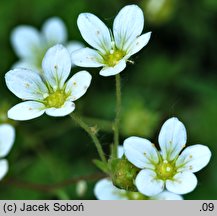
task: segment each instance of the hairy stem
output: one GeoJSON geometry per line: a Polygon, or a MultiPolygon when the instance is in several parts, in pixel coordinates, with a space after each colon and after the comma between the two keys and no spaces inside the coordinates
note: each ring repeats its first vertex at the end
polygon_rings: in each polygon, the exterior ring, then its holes
{"type": "Polygon", "coordinates": [[[119,143],[119,124],[120,120],[121,106],[121,83],[120,74],[118,74],[115,76],[116,82],[116,115],[114,123],[114,140],[113,157],[116,158],[117,158],[118,153],[117,152],[118,147],[119,143]]]}
{"type": "Polygon", "coordinates": [[[96,132],[83,121],[80,117],[73,113],[70,115],[73,120],[82,128],[87,132],[92,139],[94,143],[100,157],[102,161],[106,164],[107,164],[107,161],[104,153],[100,142],[96,135],[96,132]]]}

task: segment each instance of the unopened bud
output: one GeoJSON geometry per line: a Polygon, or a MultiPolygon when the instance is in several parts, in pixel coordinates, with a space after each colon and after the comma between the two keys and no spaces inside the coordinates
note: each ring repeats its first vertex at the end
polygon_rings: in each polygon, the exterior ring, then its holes
{"type": "Polygon", "coordinates": [[[129,191],[137,191],[137,189],[135,185],[134,186],[134,181],[137,175],[140,170],[128,161],[127,159],[123,158],[121,159],[115,159],[111,160],[111,172],[112,170],[111,176],[113,183],[116,187],[129,191]]]}

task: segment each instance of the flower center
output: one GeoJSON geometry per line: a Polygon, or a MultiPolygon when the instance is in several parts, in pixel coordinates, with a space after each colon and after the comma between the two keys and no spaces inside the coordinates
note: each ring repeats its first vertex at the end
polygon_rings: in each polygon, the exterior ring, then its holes
{"type": "Polygon", "coordinates": [[[62,107],[64,104],[68,96],[65,92],[61,90],[57,90],[57,91],[52,93],[46,98],[45,99],[45,105],[49,108],[53,107],[58,108],[62,107]]]}
{"type": "Polygon", "coordinates": [[[124,51],[120,50],[111,50],[110,53],[107,54],[103,57],[104,59],[105,64],[111,67],[113,67],[124,57],[126,53],[124,51]]]}
{"type": "Polygon", "coordinates": [[[176,172],[176,168],[175,168],[174,164],[169,163],[167,160],[164,160],[164,161],[157,165],[156,170],[157,175],[160,179],[167,180],[165,179],[170,179],[174,176],[176,172]]]}

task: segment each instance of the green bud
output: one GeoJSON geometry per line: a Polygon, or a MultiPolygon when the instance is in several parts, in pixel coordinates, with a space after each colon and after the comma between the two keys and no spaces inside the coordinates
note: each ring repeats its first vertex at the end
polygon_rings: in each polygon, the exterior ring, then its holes
{"type": "Polygon", "coordinates": [[[121,159],[114,159],[110,160],[111,170],[111,178],[114,185],[119,188],[122,189],[129,191],[137,191],[137,189],[135,185],[134,186],[134,181],[137,175],[140,170],[128,161],[127,159],[123,158],[121,159]]]}

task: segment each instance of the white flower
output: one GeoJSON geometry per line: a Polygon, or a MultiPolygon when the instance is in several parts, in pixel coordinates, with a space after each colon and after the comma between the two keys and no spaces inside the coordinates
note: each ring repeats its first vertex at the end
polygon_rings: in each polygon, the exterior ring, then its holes
{"type": "Polygon", "coordinates": [[[101,71],[100,70],[100,75],[105,76],[111,76],[119,73],[125,69],[126,65],[126,61],[133,55],[141,50],[148,42],[152,33],[150,32],[141,35],[144,25],[144,18],[142,10],[136,5],[128,5],[121,9],[121,10],[116,17],[113,24],[113,34],[99,18],[94,15],[90,13],[84,13],[80,14],[77,21],[78,27],[80,31],[82,36],[87,43],[95,49],[83,48],[79,50],[72,53],[72,62],[76,65],[84,67],[103,67],[101,71]]]}
{"type": "Polygon", "coordinates": [[[11,37],[11,41],[14,49],[17,55],[21,60],[15,64],[12,68],[25,68],[34,70],[41,71],[41,66],[42,60],[48,48],[60,43],[64,43],[68,49],[70,53],[74,51],[83,47],[83,45],[76,41],[72,41],[66,44],[67,36],[67,31],[63,21],[57,17],[52,17],[46,21],[42,27],[42,31],[40,32],[35,28],[31,26],[23,25],[16,27],[13,31],[11,37]]]}
{"type": "Polygon", "coordinates": [[[164,191],[154,196],[150,196],[150,197],[144,195],[138,192],[132,192],[120,189],[119,189],[113,185],[111,180],[104,178],[106,179],[102,179],[97,182],[94,189],[94,193],[97,199],[102,200],[182,200],[183,198],[179,195],[166,191],[164,191]]]}
{"type": "Polygon", "coordinates": [[[5,176],[8,170],[8,163],[6,159],[1,159],[4,158],[8,154],[12,147],[15,139],[15,131],[13,127],[11,125],[7,124],[1,124],[0,127],[0,180],[5,176]]]}
{"type": "Polygon", "coordinates": [[[45,111],[47,115],[54,116],[64,116],[70,114],[75,108],[75,104],[72,102],[84,95],[91,82],[91,76],[88,72],[84,71],[79,72],[74,75],[66,82],[71,70],[71,63],[69,51],[61,45],[56,45],[48,50],[43,60],[42,65],[43,73],[40,75],[39,73],[26,69],[15,69],[6,73],[5,77],[7,86],[11,92],[23,100],[27,100],[27,101],[17,104],[8,111],[8,118],[16,120],[29,120],[41,116],[45,111]]]}
{"type": "MultiPolygon", "coordinates": [[[[115,187],[110,179],[105,178],[100,180],[96,183],[96,184],[94,188],[94,193],[97,199],[102,200],[181,200],[183,199],[182,196],[166,191],[164,191],[154,196],[149,197],[144,195],[139,192],[133,192],[117,188],[118,187],[115,187]]],[[[124,155],[124,151],[123,146],[119,145],[118,148],[118,158],[120,158],[124,155]]]]}
{"type": "Polygon", "coordinates": [[[169,191],[178,194],[183,194],[188,193],[195,189],[197,182],[197,178],[193,173],[198,171],[207,165],[211,157],[211,153],[208,147],[199,144],[188,147],[182,151],[185,146],[187,139],[186,130],[183,124],[176,118],[171,118],[165,122],[162,127],[159,136],[159,143],[161,150],[160,154],[155,147],[149,140],[137,137],[130,137],[124,141],[124,153],[129,161],[142,170],[138,174],[135,180],[135,183],[139,191],[143,194],[149,196],[155,195],[163,191],[165,187],[169,191]]]}

